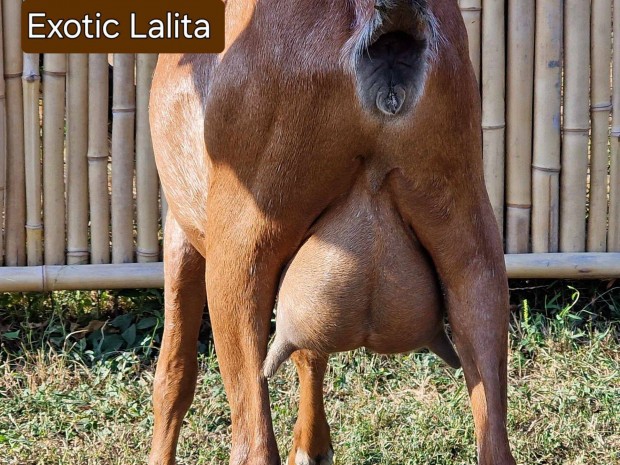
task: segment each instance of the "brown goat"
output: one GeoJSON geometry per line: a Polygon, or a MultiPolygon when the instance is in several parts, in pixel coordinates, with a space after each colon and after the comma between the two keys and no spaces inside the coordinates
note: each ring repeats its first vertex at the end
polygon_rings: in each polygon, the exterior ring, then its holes
{"type": "Polygon", "coordinates": [[[506,432],[506,374],[508,311],[507,285],[500,234],[487,196],[482,175],[480,105],[475,77],[468,56],[466,33],[456,0],[289,0],[227,0],[226,5],[226,50],[220,55],[161,55],[154,78],[151,105],[152,132],[158,167],[170,207],[165,240],[165,330],[154,387],[155,428],[149,464],[173,464],[182,420],[192,400],[196,381],[196,342],[205,300],[208,304],[220,367],[232,413],[232,465],[272,465],[280,462],[271,421],[267,377],[291,351],[300,377],[300,404],[289,465],[328,465],[333,455],[321,390],[329,352],[364,346],[391,353],[428,345],[453,365],[462,364],[471,398],[480,465],[514,465],[506,432]],[[270,319],[278,297],[277,341],[266,367],[270,319]],[[459,357],[443,332],[443,307],[448,313],[459,357]]]}

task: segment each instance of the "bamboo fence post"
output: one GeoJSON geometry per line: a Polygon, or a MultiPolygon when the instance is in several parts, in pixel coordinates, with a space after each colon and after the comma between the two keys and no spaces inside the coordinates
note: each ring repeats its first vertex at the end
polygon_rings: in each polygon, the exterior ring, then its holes
{"type": "Polygon", "coordinates": [[[478,83],[480,83],[481,63],[481,27],[482,17],[481,19],[482,5],[481,0],[459,0],[460,8],[468,35],[469,51],[470,57],[478,83]]]}
{"type": "Polygon", "coordinates": [[[607,244],[607,248],[609,252],[620,252],[620,0],[614,0],[613,15],[613,35],[614,39],[613,50],[613,115],[611,135],[611,145],[609,203],[609,213],[608,217],[609,225],[607,244]]]}
{"type": "Polygon", "coordinates": [[[157,60],[157,54],[137,54],[136,119],[136,194],[137,216],[137,262],[153,262],[159,260],[158,224],[159,220],[158,201],[159,182],[154,158],[152,142],[150,133],[149,114],[149,98],[153,74],[157,60]]]}
{"type": "Polygon", "coordinates": [[[482,118],[484,174],[488,193],[500,230],[503,235],[504,197],[505,120],[505,35],[504,24],[505,4],[504,0],[486,0],[484,9],[482,25],[482,118]]]}
{"type": "Polygon", "coordinates": [[[558,229],[559,203],[560,141],[561,69],[562,37],[562,0],[537,0],[536,5],[535,85],[534,102],[534,128],[532,186],[533,201],[532,212],[532,252],[557,252],[559,245],[558,229]]]}
{"type": "Polygon", "coordinates": [[[44,236],[44,249],[45,265],[61,265],[65,263],[65,241],[66,237],[65,224],[65,211],[64,152],[66,90],[66,54],[44,54],[43,86],[43,186],[44,236]]]}
{"type": "Polygon", "coordinates": [[[582,0],[565,0],[564,39],[564,94],[562,144],[562,161],[560,203],[560,252],[585,252],[586,232],[586,206],[590,116],[589,111],[590,53],[590,3],[582,0]]]}
{"type": "Polygon", "coordinates": [[[9,266],[22,266],[26,264],[26,238],[25,227],[26,223],[25,186],[24,130],[22,80],[23,54],[21,48],[21,10],[22,0],[2,0],[3,12],[4,72],[5,82],[7,120],[6,124],[7,136],[5,213],[5,263],[9,266]]]}
{"type": "Polygon", "coordinates": [[[532,131],[534,66],[535,0],[509,0],[508,29],[507,99],[506,196],[506,252],[511,253],[525,253],[529,251],[532,195],[531,188],[532,131]]]}
{"type": "Polygon", "coordinates": [[[114,54],[113,86],[113,122],[112,145],[112,263],[121,263],[132,262],[134,253],[133,230],[133,215],[134,211],[133,200],[134,148],[134,133],[136,108],[134,76],[135,58],[134,54],[114,54]]]}
{"type": "Polygon", "coordinates": [[[2,14],[3,6],[1,0],[0,3],[0,266],[2,266],[4,261],[4,227],[5,205],[6,168],[7,146],[6,107],[6,91],[4,74],[4,42],[3,38],[4,32],[2,14]]]}
{"type": "Polygon", "coordinates": [[[96,264],[106,264],[110,262],[110,199],[108,169],[109,146],[108,137],[109,81],[107,54],[90,54],[89,61],[88,133],[88,150],[87,154],[88,166],[90,221],[91,251],[91,263],[96,264]]]}
{"type": "Polygon", "coordinates": [[[587,250],[591,252],[604,252],[607,248],[607,210],[608,203],[607,192],[609,129],[609,120],[611,107],[610,66],[612,56],[611,47],[612,21],[612,0],[592,0],[591,63],[591,139],[589,204],[587,250]]]}
{"type": "Polygon", "coordinates": [[[43,251],[42,234],[43,233],[41,195],[42,170],[41,163],[41,126],[39,104],[41,78],[40,73],[40,54],[24,54],[23,92],[24,110],[24,136],[25,158],[25,172],[27,221],[26,226],[27,262],[28,266],[38,266],[43,264],[43,251]]]}
{"type": "Polygon", "coordinates": [[[68,58],[67,93],[67,258],[67,264],[83,264],[88,263],[89,248],[88,241],[88,161],[87,157],[88,143],[88,54],[70,54],[68,58]]]}

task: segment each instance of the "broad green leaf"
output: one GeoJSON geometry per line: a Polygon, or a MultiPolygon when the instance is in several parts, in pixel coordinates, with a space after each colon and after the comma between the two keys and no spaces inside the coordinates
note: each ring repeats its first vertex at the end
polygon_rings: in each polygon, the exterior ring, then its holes
{"type": "Polygon", "coordinates": [[[123,345],[125,341],[123,337],[117,334],[113,334],[111,335],[106,335],[101,344],[100,350],[102,354],[116,351],[120,349],[123,345]]]}
{"type": "Polygon", "coordinates": [[[144,318],[137,322],[136,327],[139,330],[147,329],[153,327],[157,324],[158,319],[155,317],[146,317],[148,318],[144,318]]]}
{"type": "Polygon", "coordinates": [[[115,318],[110,324],[110,325],[119,329],[124,332],[131,324],[133,319],[133,315],[128,313],[128,314],[121,315],[115,318]]]}
{"type": "Polygon", "coordinates": [[[136,339],[136,325],[131,325],[130,327],[125,330],[122,334],[123,339],[125,340],[128,346],[132,346],[134,343],[136,339]]]}
{"type": "Polygon", "coordinates": [[[7,340],[16,340],[19,338],[20,330],[15,330],[17,331],[9,332],[2,334],[2,338],[6,339],[7,340]]]}

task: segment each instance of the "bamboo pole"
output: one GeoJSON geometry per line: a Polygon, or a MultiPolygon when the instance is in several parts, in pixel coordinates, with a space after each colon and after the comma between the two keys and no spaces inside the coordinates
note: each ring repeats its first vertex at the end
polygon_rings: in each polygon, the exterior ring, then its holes
{"type": "Polygon", "coordinates": [[[0,267],[4,262],[4,227],[5,205],[6,170],[7,154],[6,99],[6,88],[4,74],[4,42],[3,11],[2,1],[0,1],[0,267]]]}
{"type": "Polygon", "coordinates": [[[511,253],[525,253],[529,251],[531,211],[532,200],[531,193],[532,127],[534,72],[535,0],[509,0],[508,20],[507,111],[507,130],[506,205],[506,252],[511,253]]]}
{"type": "Polygon", "coordinates": [[[108,160],[109,154],[108,131],[109,82],[107,54],[93,54],[89,56],[88,139],[88,167],[91,247],[91,262],[95,264],[105,264],[110,262],[110,195],[108,185],[108,160]]]}
{"type": "Polygon", "coordinates": [[[23,92],[24,110],[25,169],[27,224],[26,222],[27,262],[29,266],[43,265],[43,235],[41,192],[42,173],[41,160],[41,126],[39,105],[41,76],[39,67],[40,63],[40,54],[24,54],[23,92]]]}
{"type": "Polygon", "coordinates": [[[504,0],[487,0],[485,4],[482,25],[482,119],[484,172],[487,190],[500,230],[503,234],[504,200],[505,118],[505,40],[504,21],[505,5],[504,0]]]}
{"type": "MultiPolygon", "coordinates": [[[[78,265],[0,268],[0,292],[41,292],[67,290],[162,288],[164,284],[164,272],[162,262],[155,263],[137,263],[113,265],[78,265]]],[[[504,255],[508,277],[512,279],[552,279],[593,279],[620,278],[620,253],[574,253],[550,254],[514,254],[504,255]]]]}
{"type": "Polygon", "coordinates": [[[590,48],[590,3],[582,0],[565,0],[564,39],[564,92],[561,187],[560,196],[560,252],[585,252],[586,232],[586,215],[587,181],[590,117],[589,112],[590,48]]]}
{"type": "Polygon", "coordinates": [[[24,131],[22,79],[23,55],[21,49],[21,8],[22,0],[2,0],[3,12],[4,56],[4,70],[6,83],[7,139],[5,213],[5,263],[9,266],[22,266],[26,264],[26,240],[25,227],[26,223],[25,186],[24,131]]]}
{"type": "Polygon", "coordinates": [[[613,35],[614,39],[613,54],[613,74],[614,78],[613,95],[613,115],[611,135],[610,183],[609,196],[609,217],[608,215],[609,226],[607,244],[608,251],[613,252],[620,252],[620,0],[614,0],[613,17],[613,35]]]}
{"type": "Polygon", "coordinates": [[[620,277],[620,253],[535,253],[531,254],[511,254],[505,256],[508,277],[512,279],[522,279],[526,278],[533,279],[595,279],[616,278],[620,277]]]}
{"type": "Polygon", "coordinates": [[[44,247],[45,265],[61,265],[65,263],[65,194],[64,171],[64,149],[66,86],[66,54],[44,54],[43,86],[43,151],[43,200],[44,222],[44,247]]]}
{"type": "Polygon", "coordinates": [[[562,0],[537,0],[536,5],[535,85],[534,100],[534,127],[532,189],[533,198],[532,215],[532,252],[557,252],[559,245],[558,227],[559,205],[560,139],[561,70],[562,34],[562,0]]]}
{"type": "Polygon", "coordinates": [[[0,292],[44,292],[64,290],[126,289],[145,288],[163,288],[163,263],[108,265],[77,265],[0,268],[0,292]]]}
{"type": "Polygon", "coordinates": [[[607,192],[609,128],[609,121],[611,106],[610,73],[611,53],[612,15],[612,0],[592,0],[591,88],[591,139],[589,206],[587,248],[588,252],[604,252],[607,248],[607,210],[608,205],[607,192]]]}
{"type": "Polygon", "coordinates": [[[482,17],[481,19],[482,5],[481,0],[458,0],[465,25],[468,34],[470,59],[472,63],[477,80],[480,84],[481,64],[481,29],[482,17]]]}
{"type": "Polygon", "coordinates": [[[88,263],[89,250],[88,237],[88,161],[87,157],[88,143],[88,54],[70,54],[68,60],[67,93],[67,264],[83,264],[88,263]]]}
{"type": "Polygon", "coordinates": [[[134,257],[133,228],[133,216],[134,210],[133,199],[134,149],[134,138],[135,116],[136,110],[134,76],[135,56],[131,54],[114,54],[113,122],[112,145],[112,263],[123,263],[132,262],[134,257]]]}
{"type": "Polygon", "coordinates": [[[158,198],[159,183],[154,158],[149,121],[149,98],[153,74],[157,60],[157,54],[139,54],[137,58],[136,135],[136,193],[137,215],[137,262],[155,262],[159,260],[158,222],[159,221],[158,198]]]}

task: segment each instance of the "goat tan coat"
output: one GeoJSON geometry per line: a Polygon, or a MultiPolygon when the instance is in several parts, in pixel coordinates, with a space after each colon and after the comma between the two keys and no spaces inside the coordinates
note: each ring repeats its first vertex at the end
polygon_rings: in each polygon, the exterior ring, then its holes
{"type": "Polygon", "coordinates": [[[455,0],[290,0],[285,7],[273,0],[229,0],[226,4],[226,50],[220,55],[161,55],[152,84],[151,121],[156,160],[169,204],[165,243],[166,323],[154,390],[155,426],[150,464],[173,464],[182,420],[192,400],[196,379],[196,341],[204,306],[207,300],[223,380],[231,408],[233,429],[231,465],[279,464],[270,414],[267,379],[263,373],[273,308],[280,290],[277,337],[300,349],[292,354],[300,376],[300,406],[289,463],[299,465],[328,465],[333,457],[321,392],[328,352],[366,346],[390,353],[428,345],[454,365],[460,363],[443,331],[442,316],[446,308],[472,401],[480,465],[514,465],[506,433],[507,284],[500,236],[483,182],[479,93],[468,55],[466,32],[455,0]]]}

